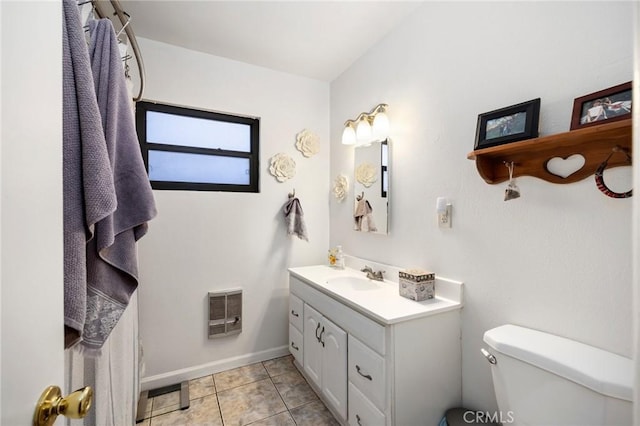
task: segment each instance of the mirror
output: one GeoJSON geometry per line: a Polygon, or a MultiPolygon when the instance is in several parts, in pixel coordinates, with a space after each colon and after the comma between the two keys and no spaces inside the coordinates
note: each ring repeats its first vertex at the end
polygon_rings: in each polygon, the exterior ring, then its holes
{"type": "Polygon", "coordinates": [[[354,230],[361,232],[367,232],[383,234],[388,234],[389,186],[389,139],[365,145],[356,147],[354,158],[354,212],[353,216],[354,224],[354,230]]]}

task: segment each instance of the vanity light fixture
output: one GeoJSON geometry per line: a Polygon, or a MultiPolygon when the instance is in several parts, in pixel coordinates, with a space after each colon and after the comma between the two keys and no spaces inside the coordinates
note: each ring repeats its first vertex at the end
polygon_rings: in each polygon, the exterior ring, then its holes
{"type": "Polygon", "coordinates": [[[388,136],[389,128],[389,120],[386,111],[389,105],[385,104],[379,104],[368,113],[360,113],[356,119],[352,120],[347,120],[344,125],[345,126],[342,137],[342,143],[346,145],[366,145],[372,142],[385,140],[388,136]]]}
{"type": "Polygon", "coordinates": [[[356,139],[358,144],[365,144],[370,143],[373,135],[371,126],[367,117],[361,116],[356,127],[356,139]]]}
{"type": "Polygon", "coordinates": [[[342,139],[342,143],[346,145],[355,145],[357,140],[356,133],[355,129],[351,123],[345,125],[345,128],[343,132],[342,139]]]}

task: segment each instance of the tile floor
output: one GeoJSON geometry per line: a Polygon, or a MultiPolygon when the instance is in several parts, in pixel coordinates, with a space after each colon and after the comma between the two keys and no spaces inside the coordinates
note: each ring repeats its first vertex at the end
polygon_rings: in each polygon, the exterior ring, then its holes
{"type": "Polygon", "coordinates": [[[331,426],[339,424],[317,396],[293,364],[293,357],[286,356],[195,379],[189,382],[190,407],[185,410],[179,410],[179,391],[161,395],[149,399],[144,421],[137,424],[143,426],[176,426],[180,425],[199,426],[239,426],[243,425],[262,426],[331,426]]]}

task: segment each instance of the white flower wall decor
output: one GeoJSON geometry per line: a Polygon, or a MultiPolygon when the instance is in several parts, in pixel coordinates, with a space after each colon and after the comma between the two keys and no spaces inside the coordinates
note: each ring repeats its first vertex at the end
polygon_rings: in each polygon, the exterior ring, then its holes
{"type": "Polygon", "coordinates": [[[293,177],[295,174],[296,163],[291,157],[284,153],[279,153],[271,157],[269,170],[270,174],[274,176],[279,182],[284,182],[289,179],[293,177]]]}
{"type": "Polygon", "coordinates": [[[348,192],[348,180],[345,175],[339,174],[336,178],[334,182],[333,192],[335,197],[338,201],[342,201],[345,199],[348,192]]]}
{"type": "Polygon", "coordinates": [[[378,179],[376,166],[370,163],[365,162],[356,167],[355,173],[356,180],[367,188],[373,185],[378,179]]]}
{"type": "Polygon", "coordinates": [[[319,152],[319,139],[317,135],[306,129],[304,129],[296,135],[296,148],[306,157],[311,157],[319,152]]]}

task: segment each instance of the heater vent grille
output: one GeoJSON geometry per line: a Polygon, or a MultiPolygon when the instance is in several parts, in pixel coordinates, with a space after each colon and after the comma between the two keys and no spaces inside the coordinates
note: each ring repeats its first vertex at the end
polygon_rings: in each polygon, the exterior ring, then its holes
{"type": "Polygon", "coordinates": [[[242,330],[242,290],[228,290],[217,292],[208,292],[209,305],[208,328],[208,336],[210,339],[240,333],[242,330]]]}

